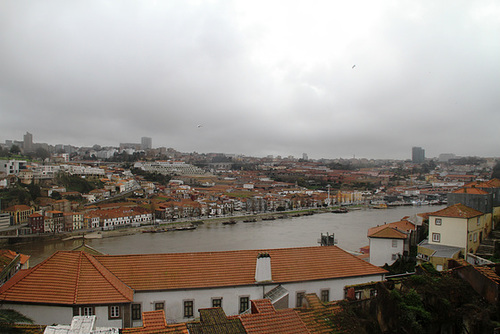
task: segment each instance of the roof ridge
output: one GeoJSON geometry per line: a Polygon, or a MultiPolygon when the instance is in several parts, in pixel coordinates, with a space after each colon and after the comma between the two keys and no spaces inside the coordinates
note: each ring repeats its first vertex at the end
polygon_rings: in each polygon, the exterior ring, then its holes
{"type": "Polygon", "coordinates": [[[73,304],[76,304],[77,302],[78,291],[80,279],[81,268],[82,256],[82,252],[80,252],[78,259],[77,271],[76,276],[75,288],[74,291],[73,304]]]}
{"type": "Polygon", "coordinates": [[[122,296],[133,302],[133,298],[134,290],[120,279],[112,272],[108,269],[93,256],[85,252],[80,251],[88,260],[102,276],[105,280],[109,282],[122,296]]]}

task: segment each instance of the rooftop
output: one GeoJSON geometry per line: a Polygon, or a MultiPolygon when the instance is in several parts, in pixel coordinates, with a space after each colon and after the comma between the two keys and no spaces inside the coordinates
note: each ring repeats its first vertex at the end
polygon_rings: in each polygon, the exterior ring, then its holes
{"type": "Polygon", "coordinates": [[[252,334],[279,334],[283,333],[292,334],[301,334],[310,333],[310,332],[295,310],[291,309],[284,309],[276,310],[269,299],[263,299],[251,301],[252,305],[251,306],[252,314],[242,314],[238,316],[242,323],[247,333],[252,334]]]}
{"type": "Polygon", "coordinates": [[[467,219],[483,215],[481,211],[468,207],[460,203],[453,205],[437,211],[429,214],[431,216],[443,217],[458,218],[467,218],[467,219]]]}
{"type": "Polygon", "coordinates": [[[125,303],[133,300],[134,291],[146,291],[250,285],[255,284],[255,270],[258,253],[269,253],[271,257],[273,284],[372,275],[384,275],[386,271],[362,260],[335,246],[311,247],[260,250],[248,250],[216,252],[122,255],[93,255],[80,251],[58,251],[49,258],[31,269],[20,271],[0,289],[0,300],[20,302],[32,302],[58,304],[125,303]]]}
{"type": "Polygon", "coordinates": [[[164,310],[158,310],[156,311],[150,311],[142,313],[143,325],[142,327],[126,328],[122,329],[122,334],[133,334],[137,333],[144,334],[187,334],[189,333],[185,323],[179,324],[175,324],[167,325],[165,318],[164,310]]]}

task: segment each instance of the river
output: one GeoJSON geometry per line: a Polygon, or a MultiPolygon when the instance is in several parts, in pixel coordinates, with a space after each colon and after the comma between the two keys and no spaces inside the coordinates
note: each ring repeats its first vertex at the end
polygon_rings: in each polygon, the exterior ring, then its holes
{"type": "MultiPolygon", "coordinates": [[[[335,234],[335,238],[338,242],[338,246],[348,251],[357,251],[362,247],[368,245],[367,230],[371,227],[400,220],[405,216],[411,216],[418,213],[439,211],[443,206],[408,206],[380,210],[372,209],[354,210],[344,214],[326,213],[314,215],[248,223],[239,222],[234,225],[224,225],[219,222],[207,223],[199,226],[196,230],[180,231],[160,233],[139,233],[117,237],[86,240],[86,244],[106,254],[129,254],[215,251],[250,249],[260,249],[314,246],[318,244],[321,233],[335,234]]],[[[16,244],[5,246],[13,250],[24,254],[31,255],[30,266],[37,264],[59,250],[71,250],[82,244],[81,240],[35,242],[20,244],[16,244]]]]}

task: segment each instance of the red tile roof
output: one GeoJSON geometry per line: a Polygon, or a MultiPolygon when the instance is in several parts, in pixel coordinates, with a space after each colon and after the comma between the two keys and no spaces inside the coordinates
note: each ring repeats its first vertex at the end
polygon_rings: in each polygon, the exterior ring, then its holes
{"type": "Polygon", "coordinates": [[[334,320],[334,316],[343,310],[340,306],[330,303],[322,303],[316,294],[306,294],[306,307],[295,309],[311,333],[319,334],[342,333],[340,326],[335,324],[334,320]]]}
{"type": "Polygon", "coordinates": [[[157,290],[212,287],[223,286],[248,285],[255,283],[255,272],[256,260],[259,253],[269,253],[271,257],[272,273],[272,281],[282,283],[370,275],[382,275],[387,271],[372,265],[335,246],[319,247],[309,247],[260,250],[249,250],[214,252],[128,255],[114,255],[96,256],[96,259],[112,272],[126,284],[136,290],[157,290]]]}
{"type": "Polygon", "coordinates": [[[27,211],[33,209],[29,206],[25,205],[13,205],[15,206],[11,206],[5,209],[4,211],[10,212],[23,211],[27,211]]]}
{"type": "Polygon", "coordinates": [[[431,216],[443,217],[458,218],[467,218],[467,219],[483,215],[481,211],[468,207],[460,203],[453,205],[429,214],[431,216]]]}
{"type": "Polygon", "coordinates": [[[246,332],[239,318],[235,317],[227,317],[222,308],[218,307],[219,308],[212,308],[200,309],[200,322],[192,322],[187,324],[188,330],[190,334],[237,334],[246,333],[246,332]]]}
{"type": "Polygon", "coordinates": [[[475,266],[474,269],[481,273],[484,276],[497,285],[500,285],[500,278],[498,274],[496,272],[494,268],[487,266],[475,266]]]}
{"type": "Polygon", "coordinates": [[[407,239],[408,235],[392,227],[388,226],[382,226],[383,228],[382,229],[378,229],[373,232],[367,234],[369,238],[375,238],[396,239],[407,239]]]}
{"type": "Polygon", "coordinates": [[[25,263],[29,260],[30,256],[14,252],[15,251],[5,249],[1,249],[3,250],[0,250],[0,269],[2,269],[2,263],[4,263],[8,264],[13,260],[14,260],[17,255],[21,255],[19,259],[21,264],[25,263]]]}
{"type": "Polygon", "coordinates": [[[407,220],[404,219],[399,221],[374,227],[370,228],[368,231],[368,237],[375,235],[376,233],[385,229],[389,227],[393,228],[401,232],[403,232],[407,233],[415,230],[415,225],[407,220]]]}
{"type": "Polygon", "coordinates": [[[125,255],[91,255],[85,252],[67,251],[60,251],[30,270],[21,270],[8,282],[0,288],[0,300],[22,302],[33,302],[55,304],[119,303],[132,301],[134,291],[142,291],[250,285],[255,284],[255,276],[256,260],[259,253],[267,252],[271,257],[273,283],[299,282],[304,281],[373,275],[384,275],[386,271],[362,260],[335,246],[311,247],[262,250],[249,250],[218,252],[125,255]]]}
{"type": "Polygon", "coordinates": [[[478,188],[474,187],[464,187],[452,192],[452,193],[457,194],[461,193],[468,194],[486,195],[490,194],[488,192],[478,188]]]}
{"type": "Polygon", "coordinates": [[[21,270],[0,288],[0,300],[23,302],[28,302],[71,305],[98,303],[123,303],[133,301],[133,290],[118,279],[93,257],[85,252],[58,252],[32,269],[21,270]]]}
{"type": "Polygon", "coordinates": [[[164,310],[159,310],[155,311],[143,312],[143,327],[127,328],[121,330],[121,334],[133,334],[137,333],[144,334],[189,334],[187,327],[185,323],[179,324],[175,324],[167,325],[165,318],[164,310]]]}
{"type": "Polygon", "coordinates": [[[244,314],[238,316],[248,334],[278,334],[282,333],[293,334],[306,334],[311,333],[308,329],[295,310],[289,309],[275,310],[271,303],[271,301],[267,299],[252,301],[252,312],[256,311],[258,313],[244,314]],[[258,304],[258,306],[254,306],[254,304],[258,304]]]}

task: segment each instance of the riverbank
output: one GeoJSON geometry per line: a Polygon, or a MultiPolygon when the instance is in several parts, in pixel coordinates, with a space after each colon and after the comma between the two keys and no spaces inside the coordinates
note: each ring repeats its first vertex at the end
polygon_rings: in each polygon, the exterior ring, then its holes
{"type": "MultiPolygon", "coordinates": [[[[255,222],[264,220],[287,219],[298,217],[331,212],[340,207],[336,207],[294,210],[290,211],[271,212],[237,215],[218,217],[211,217],[187,219],[181,219],[173,222],[157,220],[155,223],[136,227],[130,226],[121,226],[115,229],[109,230],[81,230],[56,234],[25,235],[0,237],[0,247],[9,247],[9,245],[38,242],[65,241],[84,239],[87,240],[107,238],[114,238],[132,235],[153,229],[164,229],[164,230],[194,225],[224,223],[230,222],[237,223],[243,223],[247,221],[253,221],[255,222]]],[[[359,210],[362,206],[351,206],[348,210],[359,210]]]]}
{"type": "MultiPolygon", "coordinates": [[[[31,256],[30,261],[30,266],[36,265],[58,251],[72,250],[81,246],[83,242],[87,245],[105,254],[119,255],[124,254],[138,254],[225,251],[248,249],[262,249],[300,247],[308,247],[318,245],[318,238],[325,233],[334,234],[338,246],[347,251],[357,251],[369,243],[366,235],[369,228],[387,222],[397,221],[406,216],[411,216],[417,213],[435,211],[442,208],[430,207],[402,207],[383,210],[351,208],[347,214],[341,214],[331,213],[332,209],[318,211],[318,214],[305,215],[295,218],[289,215],[287,219],[278,219],[270,221],[259,219],[255,222],[244,223],[242,219],[249,220],[255,215],[247,215],[239,216],[236,224],[222,224],[222,222],[230,220],[232,217],[213,217],[217,219],[207,219],[194,230],[159,233],[142,233],[143,229],[152,229],[152,225],[135,228],[123,228],[111,231],[101,231],[102,238],[90,239],[81,239],[82,231],[72,234],[78,238],[68,240],[38,239],[33,242],[16,243],[5,247],[14,251],[31,256]]],[[[175,222],[180,226],[187,222],[175,222]]],[[[162,228],[169,225],[162,223],[162,228]]],[[[89,230],[85,235],[91,235],[89,230]]]]}

